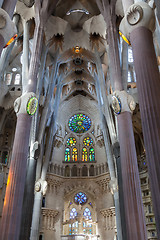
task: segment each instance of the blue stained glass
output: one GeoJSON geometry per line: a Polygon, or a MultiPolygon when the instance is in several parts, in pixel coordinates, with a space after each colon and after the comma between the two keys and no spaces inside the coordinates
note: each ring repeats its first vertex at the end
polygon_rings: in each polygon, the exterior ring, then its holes
{"type": "Polygon", "coordinates": [[[68,123],[70,130],[76,133],[83,133],[89,130],[91,126],[91,119],[87,116],[84,114],[76,114],[74,115],[69,119],[69,123],[68,123]]]}
{"type": "Polygon", "coordinates": [[[86,219],[91,219],[91,213],[90,209],[86,207],[83,214],[86,219]]]}
{"type": "Polygon", "coordinates": [[[81,192],[80,192],[76,194],[74,200],[75,198],[75,202],[78,204],[83,204],[87,202],[87,198],[86,194],[85,194],[81,192]]]}
{"type": "Polygon", "coordinates": [[[76,217],[77,216],[77,212],[75,208],[72,208],[70,212],[70,219],[72,219],[76,217]]]}

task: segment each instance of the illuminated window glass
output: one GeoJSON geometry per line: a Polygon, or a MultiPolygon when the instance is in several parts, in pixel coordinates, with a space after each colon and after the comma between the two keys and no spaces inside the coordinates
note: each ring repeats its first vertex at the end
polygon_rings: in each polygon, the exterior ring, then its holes
{"type": "Polygon", "coordinates": [[[77,161],[77,148],[73,148],[72,155],[72,161],[77,161]]]}
{"type": "Polygon", "coordinates": [[[83,217],[84,215],[85,219],[89,220],[92,219],[91,214],[91,212],[89,208],[87,207],[86,207],[83,213],[83,217]]]}
{"type": "Polygon", "coordinates": [[[68,148],[66,148],[65,153],[65,162],[69,162],[70,160],[70,149],[68,148]]]}
{"type": "Polygon", "coordinates": [[[85,193],[80,192],[76,194],[74,198],[75,202],[78,204],[85,204],[87,201],[87,197],[85,193]]]}
{"type": "Polygon", "coordinates": [[[131,48],[129,48],[128,51],[128,61],[129,63],[133,63],[133,53],[131,48]]]}
{"type": "Polygon", "coordinates": [[[89,223],[88,221],[84,221],[83,224],[83,232],[86,234],[92,234],[92,222],[91,224],[92,221],[91,212],[89,208],[87,207],[86,207],[83,213],[84,218],[87,220],[89,220],[89,223]]]}
{"type": "Polygon", "coordinates": [[[72,208],[70,212],[70,219],[73,219],[77,216],[77,212],[76,208],[72,208]]]}
{"type": "Polygon", "coordinates": [[[85,137],[87,138],[84,138],[83,142],[85,146],[91,146],[93,144],[93,140],[89,137],[85,137]]]}
{"type": "Polygon", "coordinates": [[[76,139],[72,137],[70,137],[69,139],[68,137],[67,144],[67,145],[73,147],[71,146],[75,146],[76,142],[76,139]]]}
{"type": "Polygon", "coordinates": [[[84,147],[82,150],[82,161],[87,161],[88,160],[87,157],[88,159],[87,152],[87,148],[84,147]]]}
{"type": "Polygon", "coordinates": [[[11,84],[12,74],[11,73],[7,73],[5,78],[6,82],[6,85],[10,85],[11,84]]]}
{"type": "Polygon", "coordinates": [[[91,147],[89,151],[89,161],[95,161],[95,152],[93,147],[91,147]]]}
{"type": "Polygon", "coordinates": [[[20,74],[16,74],[15,79],[14,85],[15,83],[15,85],[19,85],[20,83],[20,78],[21,78],[20,74]]]}
{"type": "Polygon", "coordinates": [[[132,82],[132,78],[131,73],[132,72],[128,71],[128,82],[132,82]]]}
{"type": "Polygon", "coordinates": [[[68,124],[71,131],[75,132],[76,133],[83,133],[89,130],[91,126],[91,119],[87,116],[84,114],[76,114],[72,116],[69,120],[69,124],[68,124]]]}

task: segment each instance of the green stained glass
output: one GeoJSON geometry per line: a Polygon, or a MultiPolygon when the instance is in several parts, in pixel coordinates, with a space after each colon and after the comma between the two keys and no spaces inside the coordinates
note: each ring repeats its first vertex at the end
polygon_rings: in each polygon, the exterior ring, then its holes
{"type": "Polygon", "coordinates": [[[87,149],[84,147],[82,150],[82,161],[87,161],[88,160],[87,157],[87,149]]]}
{"type": "Polygon", "coordinates": [[[69,162],[70,160],[70,149],[68,148],[66,148],[65,153],[65,162],[69,162]]]}
{"type": "Polygon", "coordinates": [[[68,137],[67,144],[67,145],[72,147],[72,146],[76,145],[76,139],[72,137],[70,137],[69,139],[68,137]]]}
{"type": "Polygon", "coordinates": [[[89,154],[89,161],[95,161],[95,152],[93,146],[91,149],[90,147],[89,154]]]}
{"type": "Polygon", "coordinates": [[[89,137],[85,137],[87,138],[84,138],[83,142],[85,146],[89,146],[93,144],[93,140],[89,137]]]}
{"type": "Polygon", "coordinates": [[[69,124],[68,124],[71,131],[75,132],[76,133],[83,133],[89,130],[91,126],[91,119],[87,116],[84,114],[76,114],[72,116],[69,120],[69,124]]]}

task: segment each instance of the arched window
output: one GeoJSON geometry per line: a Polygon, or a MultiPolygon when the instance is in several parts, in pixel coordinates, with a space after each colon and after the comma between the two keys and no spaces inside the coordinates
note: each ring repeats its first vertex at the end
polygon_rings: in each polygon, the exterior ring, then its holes
{"type": "Polygon", "coordinates": [[[66,148],[65,153],[65,162],[69,162],[70,160],[70,148],[66,148]]]}
{"type": "Polygon", "coordinates": [[[15,76],[15,80],[14,84],[17,85],[21,84],[20,83],[21,76],[18,72],[15,76]]]}
{"type": "Polygon", "coordinates": [[[85,146],[82,150],[82,161],[86,161],[85,162],[88,160],[88,156],[87,149],[85,146]]]}
{"type": "Polygon", "coordinates": [[[89,208],[87,207],[86,207],[83,213],[83,215],[86,221],[83,222],[83,230],[84,234],[92,234],[92,222],[91,224],[92,221],[91,212],[89,208]]]}
{"type": "Polygon", "coordinates": [[[72,155],[72,161],[77,161],[77,148],[73,148],[72,155]]]}
{"type": "MultiPolygon", "coordinates": [[[[78,221],[76,221],[70,224],[69,225],[69,235],[73,234],[77,234],[78,230],[78,221]]],[[[75,219],[77,216],[77,212],[76,208],[72,208],[70,212],[70,219],[74,219],[77,220],[75,219]]]]}
{"type": "Polygon", "coordinates": [[[72,208],[70,212],[70,219],[73,219],[77,216],[77,212],[76,208],[72,208]]]}
{"type": "Polygon", "coordinates": [[[76,162],[78,159],[78,151],[76,147],[76,139],[73,137],[69,137],[66,142],[65,157],[65,162],[69,162],[71,161],[76,162]]]}
{"type": "Polygon", "coordinates": [[[91,165],[89,170],[89,174],[90,176],[94,176],[94,167],[95,166],[91,165]]]}
{"type": "Polygon", "coordinates": [[[92,219],[91,214],[91,212],[89,208],[87,207],[86,207],[83,213],[84,218],[87,220],[91,220],[92,219]]]}
{"type": "Polygon", "coordinates": [[[83,140],[83,144],[84,146],[82,150],[82,161],[85,162],[89,161],[90,162],[95,161],[95,153],[94,149],[92,145],[93,145],[93,141],[91,137],[87,136],[89,137],[85,137],[83,140]]]}
{"type": "Polygon", "coordinates": [[[93,147],[91,147],[89,151],[89,161],[95,161],[95,152],[93,147]]]}
{"type": "Polygon", "coordinates": [[[72,168],[72,176],[77,176],[77,166],[75,164],[72,168]]]}
{"type": "Polygon", "coordinates": [[[82,168],[82,176],[88,176],[88,171],[87,166],[84,165],[82,168]]]}

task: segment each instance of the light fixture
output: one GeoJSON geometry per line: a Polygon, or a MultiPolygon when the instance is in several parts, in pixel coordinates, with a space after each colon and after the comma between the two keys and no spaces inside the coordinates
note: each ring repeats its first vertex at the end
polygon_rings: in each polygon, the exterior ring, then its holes
{"type": "Polygon", "coordinates": [[[75,53],[77,53],[77,55],[80,51],[80,47],[78,46],[77,45],[74,49],[75,53]]]}
{"type": "Polygon", "coordinates": [[[73,9],[69,10],[66,14],[66,15],[70,15],[72,13],[81,12],[79,13],[84,13],[88,15],[89,15],[89,12],[87,10],[83,9],[73,9]]]}
{"type": "Polygon", "coordinates": [[[16,72],[17,70],[17,68],[15,66],[13,69],[12,67],[12,72],[16,72]]]}

